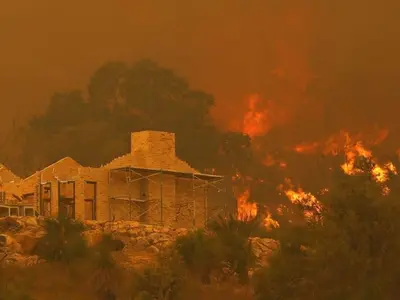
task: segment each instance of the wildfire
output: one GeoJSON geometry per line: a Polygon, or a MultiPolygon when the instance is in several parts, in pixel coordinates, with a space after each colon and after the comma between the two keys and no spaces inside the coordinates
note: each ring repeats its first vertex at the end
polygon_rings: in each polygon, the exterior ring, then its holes
{"type": "Polygon", "coordinates": [[[375,181],[381,185],[383,194],[387,194],[389,192],[389,188],[384,183],[389,179],[389,175],[392,174],[397,175],[398,173],[396,168],[391,161],[384,164],[378,164],[376,158],[374,158],[372,151],[366,148],[365,144],[361,141],[364,140],[370,145],[376,145],[382,142],[388,135],[388,130],[378,130],[376,134],[374,134],[374,138],[363,138],[361,134],[351,136],[348,132],[342,131],[330,137],[324,142],[303,143],[295,146],[293,150],[299,153],[310,154],[319,151],[325,154],[337,155],[341,152],[343,152],[345,156],[345,161],[341,166],[341,167],[345,174],[352,175],[359,174],[365,172],[356,166],[356,159],[362,157],[366,159],[370,162],[372,167],[371,174],[375,181]]]}
{"type": "Polygon", "coordinates": [[[260,96],[256,94],[249,96],[247,101],[248,109],[243,119],[243,128],[242,132],[252,138],[256,136],[262,135],[269,131],[270,127],[267,117],[268,111],[265,109],[261,109],[260,106],[262,105],[260,96]]]}
{"type": "MultiPolygon", "coordinates": [[[[285,180],[285,184],[279,185],[278,190],[282,191],[292,203],[297,204],[301,204],[305,209],[305,217],[312,217],[315,213],[319,213],[322,207],[320,203],[314,195],[308,192],[305,192],[300,186],[295,188],[290,179],[286,178],[285,180]]],[[[321,195],[329,191],[325,188],[326,189],[322,189],[320,193],[321,195]]]]}
{"type": "Polygon", "coordinates": [[[250,190],[246,189],[244,192],[239,195],[237,199],[238,215],[238,219],[243,220],[256,217],[258,212],[256,203],[248,201],[250,196],[250,190]]]}

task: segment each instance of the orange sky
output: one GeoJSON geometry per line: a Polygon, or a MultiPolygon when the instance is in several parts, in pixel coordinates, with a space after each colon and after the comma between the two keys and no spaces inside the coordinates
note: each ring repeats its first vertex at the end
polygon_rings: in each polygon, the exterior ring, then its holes
{"type": "Polygon", "coordinates": [[[15,117],[19,122],[25,117],[43,110],[53,92],[67,89],[84,88],[94,70],[107,60],[133,61],[143,58],[151,58],[187,77],[193,86],[214,93],[217,102],[216,113],[218,123],[226,124],[243,115],[244,99],[248,94],[259,93],[266,99],[275,101],[297,119],[316,119],[305,127],[315,126],[315,122],[336,122],[340,117],[345,124],[351,124],[356,117],[360,123],[372,121],[395,123],[399,106],[400,57],[400,5],[395,1],[376,1],[338,0],[329,5],[316,0],[254,0],[250,1],[232,0],[205,0],[199,1],[177,0],[162,1],[114,0],[57,1],[45,0],[28,1],[3,1],[0,12],[0,99],[4,112],[0,124],[4,131],[15,117]],[[307,85],[318,80],[337,91],[334,100],[308,99],[303,95],[307,85]]]}

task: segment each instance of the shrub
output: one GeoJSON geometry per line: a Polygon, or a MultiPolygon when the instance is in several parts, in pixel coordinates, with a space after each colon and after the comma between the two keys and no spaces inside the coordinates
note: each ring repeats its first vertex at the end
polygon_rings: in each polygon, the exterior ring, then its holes
{"type": "Polygon", "coordinates": [[[164,300],[175,300],[182,299],[182,290],[184,290],[186,281],[186,274],[184,268],[182,268],[182,263],[180,257],[175,254],[177,253],[165,253],[160,256],[156,263],[143,269],[143,270],[134,272],[133,277],[133,282],[131,296],[132,299],[143,300],[151,299],[164,300]]]}
{"type": "Polygon", "coordinates": [[[385,299],[389,300],[398,298],[398,279],[400,275],[400,266],[397,257],[400,252],[400,223],[398,217],[400,213],[400,205],[398,201],[399,181],[392,181],[392,193],[387,196],[383,196],[379,187],[367,177],[362,175],[352,177],[348,177],[330,191],[321,201],[324,207],[321,213],[321,219],[298,224],[288,223],[275,230],[281,246],[279,251],[270,259],[268,267],[256,274],[254,284],[256,299],[263,300],[293,299],[300,300],[325,299],[329,300],[344,299],[348,300],[363,299],[385,299]]]}
{"type": "Polygon", "coordinates": [[[191,232],[184,236],[177,238],[176,243],[176,248],[183,260],[185,264],[192,273],[193,274],[198,274],[201,278],[201,282],[208,284],[211,282],[211,275],[214,270],[221,268],[221,263],[223,260],[223,254],[221,245],[213,235],[206,234],[204,230],[199,229],[195,231],[191,232]]]}
{"type": "Polygon", "coordinates": [[[35,252],[38,256],[48,261],[58,261],[68,263],[85,256],[88,250],[86,241],[82,235],[84,228],[83,224],[81,222],[71,219],[63,217],[59,217],[58,219],[46,219],[45,226],[46,233],[39,241],[36,247],[35,252]]]}
{"type": "Polygon", "coordinates": [[[112,256],[112,251],[120,250],[119,243],[117,246],[116,240],[114,240],[110,234],[103,234],[100,242],[91,249],[91,260],[94,268],[91,279],[91,282],[98,299],[106,300],[110,300],[115,299],[118,282],[120,278],[120,271],[114,260],[112,256]]]}
{"type": "Polygon", "coordinates": [[[237,274],[240,283],[248,283],[248,273],[249,269],[255,262],[255,257],[251,247],[251,244],[249,238],[253,236],[264,234],[266,231],[261,221],[257,218],[242,220],[240,220],[231,215],[227,218],[220,217],[215,221],[211,222],[209,225],[209,229],[213,231],[217,240],[221,246],[223,260],[227,262],[232,269],[233,272],[237,274]]]}

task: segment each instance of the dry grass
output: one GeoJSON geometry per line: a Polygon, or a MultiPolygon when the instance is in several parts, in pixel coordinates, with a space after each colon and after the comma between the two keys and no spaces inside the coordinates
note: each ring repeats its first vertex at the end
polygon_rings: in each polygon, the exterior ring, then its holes
{"type": "MultiPolygon", "coordinates": [[[[56,299],[61,300],[67,299],[82,300],[96,300],[93,284],[90,280],[93,270],[91,266],[84,263],[80,262],[76,264],[66,267],[65,265],[57,263],[47,263],[34,266],[28,268],[6,267],[1,268],[0,279],[0,283],[13,283],[16,288],[21,292],[25,292],[34,299],[47,300],[52,300],[56,299]]],[[[182,299],[199,300],[253,300],[250,288],[242,287],[234,283],[216,284],[205,286],[194,280],[190,280],[182,294],[182,299]]],[[[129,271],[119,275],[122,284],[118,289],[119,292],[118,299],[129,299],[129,288],[131,281],[129,271]]],[[[2,296],[0,291],[0,298],[2,296]]]]}

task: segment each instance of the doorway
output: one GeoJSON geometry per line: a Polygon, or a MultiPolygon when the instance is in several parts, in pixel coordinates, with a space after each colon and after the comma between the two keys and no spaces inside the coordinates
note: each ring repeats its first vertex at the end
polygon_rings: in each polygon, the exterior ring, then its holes
{"type": "Polygon", "coordinates": [[[63,182],[59,181],[58,184],[58,191],[59,207],[58,212],[60,217],[72,218],[73,220],[75,217],[75,181],[67,181],[63,182]]]}
{"type": "Polygon", "coordinates": [[[50,217],[51,215],[51,197],[52,199],[51,193],[52,195],[51,187],[51,183],[44,183],[40,185],[40,214],[45,217],[50,217]]]}
{"type": "Polygon", "coordinates": [[[85,204],[84,211],[84,216],[85,220],[96,220],[96,205],[97,183],[95,182],[85,181],[84,184],[84,206],[85,204]]]}

